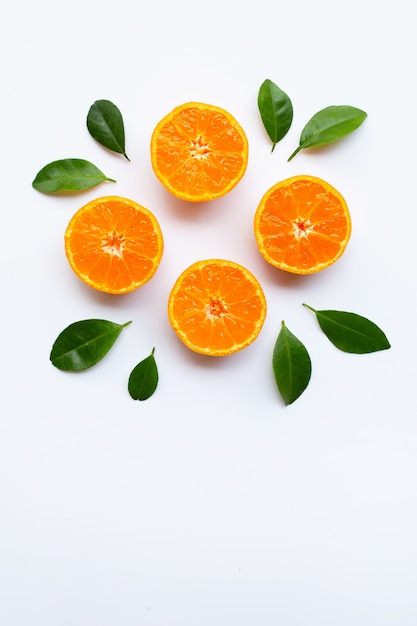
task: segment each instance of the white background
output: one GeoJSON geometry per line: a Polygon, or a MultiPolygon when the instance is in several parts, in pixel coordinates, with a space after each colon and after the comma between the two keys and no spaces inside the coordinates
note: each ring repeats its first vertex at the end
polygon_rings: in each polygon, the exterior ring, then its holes
{"type": "Polygon", "coordinates": [[[416,473],[417,469],[416,352],[415,34],[411,2],[379,3],[354,0],[344,6],[327,0],[290,2],[155,1],[140,5],[126,0],[61,3],[23,0],[9,5],[1,35],[1,278],[0,557],[0,623],[5,626],[414,626],[417,622],[416,473]],[[171,197],[155,178],[150,165],[149,142],[154,125],[173,108],[192,99],[227,108],[245,128],[251,149],[246,176],[226,198],[201,205],[188,204],[171,197]],[[323,177],[343,194],[352,213],[353,233],[345,255],[333,266],[310,278],[287,275],[267,265],[257,251],[252,230],[253,216],[262,194],[277,181],[297,173],[323,177]],[[268,316],[260,336],[249,348],[231,357],[215,360],[189,352],[169,327],[166,311],[168,292],[179,273],[193,261],[212,257],[229,258],[245,265],[259,278],[268,300],[268,316]],[[72,214],[90,199],[111,193],[131,198],[155,212],[165,235],[165,254],[151,283],[127,296],[105,296],[85,286],[70,269],[63,251],[63,233],[72,214]],[[98,316],[120,323],[132,320],[104,361],[85,373],[60,373],[48,360],[56,335],[72,321],[98,316]],[[392,349],[364,356],[343,354],[331,345],[303,304],[352,311],[372,319],[386,332],[392,349]],[[293,405],[285,407],[276,389],[271,366],[272,351],[282,320],[308,347],[314,368],[309,387],[293,405]],[[332,104],[349,104],[367,110],[368,118],[356,132],[327,148],[301,152],[288,164],[304,124],[317,110],[332,104]],[[89,159],[116,181],[76,195],[53,196],[39,193],[30,186],[35,175],[47,163],[67,156],[89,159]],[[274,81],[292,98],[294,123],[273,154],[257,110],[257,92],[265,77],[274,81]],[[112,100],[123,113],[129,162],[101,147],[88,133],[85,122],[90,104],[101,98],[112,100]],[[148,402],[133,402],[126,389],[129,372],[154,347],[160,375],[159,388],[148,402]]]}

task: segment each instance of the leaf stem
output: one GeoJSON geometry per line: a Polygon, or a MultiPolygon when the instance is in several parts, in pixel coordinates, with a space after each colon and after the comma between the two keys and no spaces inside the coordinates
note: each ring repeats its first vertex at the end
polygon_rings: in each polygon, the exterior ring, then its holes
{"type": "Polygon", "coordinates": [[[290,162],[296,155],[301,150],[301,146],[298,146],[296,149],[290,156],[287,160],[287,162],[290,162]]]}
{"type": "Polygon", "coordinates": [[[111,178],[106,177],[106,178],[105,180],[109,182],[116,183],[117,181],[111,178]]]}
{"type": "Polygon", "coordinates": [[[125,328],[126,327],[132,323],[132,320],[131,320],[127,322],[123,324],[122,323],[122,328],[125,328]]]}
{"type": "Polygon", "coordinates": [[[130,163],[130,158],[128,157],[126,153],[123,153],[123,155],[130,163]]]}
{"type": "Polygon", "coordinates": [[[304,306],[313,312],[316,313],[316,310],[312,307],[307,304],[303,303],[303,307],[304,306]]]}

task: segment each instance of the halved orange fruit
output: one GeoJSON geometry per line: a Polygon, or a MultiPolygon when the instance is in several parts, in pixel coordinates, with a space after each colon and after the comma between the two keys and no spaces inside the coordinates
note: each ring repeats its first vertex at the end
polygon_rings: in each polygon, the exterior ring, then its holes
{"type": "Polygon", "coordinates": [[[196,262],[182,272],[176,281],[169,296],[168,307],[168,316],[172,327],[183,343],[193,351],[210,356],[223,356],[232,354],[246,347],[256,339],[262,328],[266,315],[266,299],[258,280],[244,267],[232,261],[217,259],[210,259],[196,262]]]}
{"type": "Polygon", "coordinates": [[[157,270],[163,254],[163,236],[157,219],[149,210],[129,199],[116,196],[106,196],[91,201],[77,211],[69,222],[64,236],[66,256],[74,272],[88,285],[100,291],[113,294],[123,294],[131,292],[148,282],[157,270]]]}
{"type": "Polygon", "coordinates": [[[351,218],[345,199],[333,186],[319,178],[306,175],[298,175],[279,182],[268,190],[263,197],[255,213],[254,226],[255,237],[260,252],[267,262],[280,269],[297,274],[312,274],[328,267],[341,257],[347,246],[351,232],[351,218]]]}
{"type": "Polygon", "coordinates": [[[228,193],[241,179],[246,171],[248,160],[248,140],[241,126],[231,114],[222,108],[213,105],[195,102],[190,102],[177,107],[162,119],[154,129],[151,140],[151,161],[154,172],[165,188],[178,198],[193,202],[199,202],[216,199],[228,193]]]}

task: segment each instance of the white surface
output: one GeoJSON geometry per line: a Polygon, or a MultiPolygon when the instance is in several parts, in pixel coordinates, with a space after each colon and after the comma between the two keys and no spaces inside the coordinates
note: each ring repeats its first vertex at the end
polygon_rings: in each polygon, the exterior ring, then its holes
{"type": "Polygon", "coordinates": [[[2,97],[2,246],[2,354],[0,438],[0,623],[5,626],[320,626],[414,626],[417,622],[416,470],[417,452],[415,298],[415,35],[410,3],[402,0],[392,5],[356,1],[340,6],[329,1],[271,2],[151,2],[140,8],[125,0],[61,3],[25,1],[9,4],[0,45],[2,97]],[[250,142],[250,162],[244,179],[226,198],[204,205],[188,205],[168,195],[153,175],[149,157],[149,137],[157,121],[176,105],[191,100],[205,101],[227,108],[245,128],[250,142]],[[260,337],[246,351],[222,360],[207,360],[186,350],[170,329],[165,311],[168,292],[179,272],[196,259],[216,256],[230,258],[247,266],[260,279],[268,298],[268,317],[260,337]],[[324,177],[345,196],[351,211],[354,231],[346,253],[334,266],[314,277],[296,278],[267,266],[257,251],[252,231],[253,214],[263,193],[278,180],[301,172],[324,177]],[[72,214],[89,199],[111,193],[133,198],[156,213],[165,235],[165,254],[158,272],[149,284],[127,297],[109,297],[85,287],[70,270],[63,253],[63,233],[72,214]],[[52,341],[68,323],[90,317],[103,317],[121,323],[132,320],[104,362],[79,376],[59,372],[48,362],[52,341]],[[341,354],[325,338],[302,301],[318,308],[348,309],[369,317],[384,329],[393,348],[367,357],[341,354]],[[284,407],[275,386],[269,360],[282,319],[309,349],[314,370],[308,390],[292,406],[284,407]],[[329,104],[350,104],[368,111],[368,119],[354,134],[326,149],[300,153],[290,164],[286,161],[310,115],[329,104]],[[30,187],[35,174],[46,162],[65,157],[87,158],[117,181],[74,196],[59,197],[40,194],[30,187]],[[295,112],[293,126],[272,154],[257,111],[257,88],[269,77],[291,96],[295,112]],[[84,122],[90,105],[98,98],[111,99],[123,112],[130,163],[100,147],[89,135],[84,122]],[[128,373],[154,347],[160,373],[158,392],[146,402],[132,402],[126,390],[128,373]]]}

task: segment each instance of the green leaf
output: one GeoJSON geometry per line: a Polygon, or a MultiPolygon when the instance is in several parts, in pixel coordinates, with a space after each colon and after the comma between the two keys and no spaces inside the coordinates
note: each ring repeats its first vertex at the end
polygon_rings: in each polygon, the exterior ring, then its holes
{"type": "Polygon", "coordinates": [[[116,182],[114,179],[108,178],[94,165],[87,160],[72,158],[68,158],[51,162],[40,170],[33,181],[32,186],[39,191],[50,193],[65,191],[79,191],[91,188],[105,181],[116,182]]]}
{"type": "Polygon", "coordinates": [[[318,112],[311,118],[302,131],[299,144],[297,148],[288,159],[289,162],[302,149],[328,144],[338,140],[356,130],[363,122],[367,116],[367,113],[360,109],[347,105],[341,105],[339,106],[330,106],[323,109],[318,112]]]}
{"type": "Polygon", "coordinates": [[[71,371],[77,371],[84,370],[98,363],[109,351],[122,331],[130,322],[120,325],[107,320],[95,319],[89,319],[73,323],[63,330],[58,336],[53,345],[50,355],[50,359],[53,365],[62,370],[71,371]]]}
{"type": "Polygon", "coordinates": [[[154,355],[155,348],[153,348],[151,354],[139,363],[132,371],[129,377],[128,386],[129,393],[134,400],[145,400],[152,396],[158,384],[158,371],[154,355]]]}
{"type": "Polygon", "coordinates": [[[92,137],[98,141],[102,145],[110,150],[123,155],[128,160],[130,160],[126,154],[125,149],[125,134],[123,118],[118,107],[108,100],[96,100],[90,108],[87,117],[87,127],[92,137]]]}
{"type": "Polygon", "coordinates": [[[288,95],[269,79],[266,79],[262,84],[259,90],[258,97],[258,106],[262,121],[270,139],[273,143],[272,152],[275,146],[287,133],[291,125],[293,118],[293,108],[292,103],[288,95]]]}
{"type": "Polygon", "coordinates": [[[373,322],[366,318],[355,313],[342,311],[328,310],[324,310],[318,311],[306,304],[303,305],[314,312],[321,328],[330,341],[338,348],[345,352],[361,354],[374,352],[391,348],[389,341],[383,331],[373,322]]]}
{"type": "Polygon", "coordinates": [[[272,364],[276,382],[279,391],[286,405],[293,403],[303,392],[306,388],[310,380],[311,374],[311,361],[307,350],[300,340],[288,329],[283,321],[273,352],[272,364]]]}

